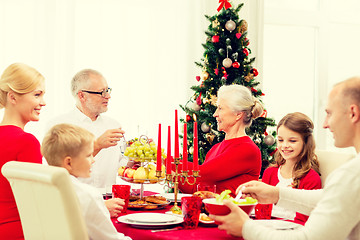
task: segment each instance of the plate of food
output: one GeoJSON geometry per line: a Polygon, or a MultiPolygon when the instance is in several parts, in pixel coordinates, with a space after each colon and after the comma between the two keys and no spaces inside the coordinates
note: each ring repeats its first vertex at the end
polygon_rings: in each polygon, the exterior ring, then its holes
{"type": "Polygon", "coordinates": [[[170,204],[170,200],[169,202],[165,197],[159,196],[147,196],[141,199],[140,198],[139,196],[131,196],[129,200],[128,208],[133,209],[145,209],[149,210],[154,209],[160,209],[170,204]]]}
{"type": "MultiPolygon", "coordinates": [[[[175,202],[175,194],[173,193],[161,193],[163,194],[159,194],[155,196],[161,196],[165,198],[169,201],[171,202],[175,202]]],[[[181,202],[181,198],[185,196],[192,196],[192,194],[190,194],[178,193],[177,196],[177,202],[181,202]]]]}
{"type": "Polygon", "coordinates": [[[212,226],[218,226],[215,223],[215,221],[211,219],[208,215],[204,213],[200,213],[200,217],[199,222],[205,225],[212,226]]]}

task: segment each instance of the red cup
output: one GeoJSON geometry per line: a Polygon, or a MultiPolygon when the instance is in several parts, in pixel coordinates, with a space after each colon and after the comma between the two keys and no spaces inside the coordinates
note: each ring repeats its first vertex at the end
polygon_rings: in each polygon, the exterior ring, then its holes
{"type": "Polygon", "coordinates": [[[255,207],[255,219],[271,219],[272,210],[273,206],[273,204],[257,204],[255,207]]]}
{"type": "Polygon", "coordinates": [[[119,198],[124,200],[125,204],[123,207],[123,210],[120,212],[122,213],[126,213],[128,206],[130,194],[130,190],[131,186],[129,185],[112,185],[112,197],[115,198],[119,198]]]}
{"type": "Polygon", "coordinates": [[[210,184],[199,182],[201,183],[197,184],[197,191],[209,191],[215,193],[216,193],[216,185],[214,184],[210,184]]]}
{"type": "Polygon", "coordinates": [[[183,225],[185,229],[192,229],[197,228],[199,221],[200,214],[202,203],[202,198],[195,196],[190,196],[188,197],[182,197],[181,200],[181,204],[183,216],[184,220],[183,225]]]}

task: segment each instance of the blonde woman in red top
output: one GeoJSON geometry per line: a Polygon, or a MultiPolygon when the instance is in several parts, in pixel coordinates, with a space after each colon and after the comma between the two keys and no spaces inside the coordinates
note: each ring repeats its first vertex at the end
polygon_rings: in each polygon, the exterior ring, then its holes
{"type": "MultiPolygon", "coordinates": [[[[0,125],[0,169],[8,161],[16,161],[42,163],[42,156],[40,152],[40,143],[33,135],[24,131],[25,125],[31,121],[38,121],[40,112],[45,103],[43,98],[45,91],[44,78],[38,71],[31,67],[21,63],[14,63],[5,69],[0,80],[0,109],[4,107],[4,115],[0,125]]],[[[5,177],[0,172],[0,239],[12,240],[15,239],[24,239],[21,223],[15,200],[9,183],[5,177]]]]}
{"type": "MultiPolygon", "coordinates": [[[[233,196],[237,187],[241,184],[251,180],[258,180],[261,168],[261,153],[259,149],[256,145],[246,133],[245,129],[251,125],[252,121],[261,115],[263,111],[263,107],[257,98],[253,97],[249,89],[240,85],[223,85],[218,92],[217,109],[213,116],[216,117],[218,130],[225,132],[225,139],[221,142],[213,146],[207,154],[204,163],[199,168],[201,177],[197,179],[197,182],[216,185],[216,192],[220,194],[223,190],[228,189],[232,191],[233,196]]],[[[179,188],[182,192],[191,193],[196,191],[196,186],[184,185],[180,184],[179,188]]]]}

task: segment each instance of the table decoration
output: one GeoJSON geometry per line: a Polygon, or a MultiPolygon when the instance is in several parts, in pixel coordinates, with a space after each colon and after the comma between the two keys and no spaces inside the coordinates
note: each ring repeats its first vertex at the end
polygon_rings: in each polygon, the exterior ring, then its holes
{"type": "MultiPolygon", "coordinates": [[[[192,170],[192,175],[189,175],[189,172],[187,168],[187,159],[188,155],[187,146],[187,139],[188,138],[184,137],[184,142],[182,158],[179,155],[177,151],[179,147],[175,145],[174,158],[171,157],[171,135],[170,126],[168,126],[168,148],[166,164],[166,178],[165,180],[168,185],[173,184],[174,188],[174,199],[175,199],[173,208],[170,210],[175,211],[179,211],[180,209],[177,204],[178,190],[178,184],[184,184],[186,183],[192,185],[196,184],[196,178],[199,177],[198,162],[198,156],[197,123],[195,118],[194,127],[194,149],[193,158],[194,170],[192,170]],[[194,178],[193,182],[190,182],[188,178],[192,176],[194,178]],[[172,164],[176,165],[175,166],[175,170],[172,172],[172,164]],[[181,163],[182,165],[182,169],[178,168],[181,163]]],[[[177,129],[178,123],[177,114],[177,110],[175,110],[175,129],[177,129]]],[[[178,131],[175,131],[175,143],[178,143],[179,138],[178,131]]],[[[187,126],[185,122],[184,127],[184,135],[187,131],[187,126]]]]}
{"type": "MultiPolygon", "coordinates": [[[[140,184],[140,199],[143,200],[144,184],[152,184],[161,182],[165,180],[165,165],[163,165],[163,161],[164,157],[163,150],[161,147],[161,140],[158,146],[151,140],[145,135],[141,135],[138,139],[133,140],[125,150],[124,155],[128,157],[129,161],[127,166],[119,168],[118,172],[121,179],[127,182],[131,183],[140,184]]],[[[161,134],[161,126],[159,123],[159,134],[161,134]]],[[[149,203],[143,202],[141,206],[146,205],[149,203]]]]}

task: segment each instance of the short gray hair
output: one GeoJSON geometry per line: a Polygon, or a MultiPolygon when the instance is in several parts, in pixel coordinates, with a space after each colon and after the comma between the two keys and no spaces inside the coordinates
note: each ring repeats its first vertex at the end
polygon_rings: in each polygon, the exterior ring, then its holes
{"type": "Polygon", "coordinates": [[[71,91],[72,95],[76,98],[78,92],[81,90],[85,88],[88,88],[89,84],[90,75],[97,75],[103,77],[101,73],[95,70],[91,69],[84,69],[80,71],[72,78],[71,85],[71,91]]]}

